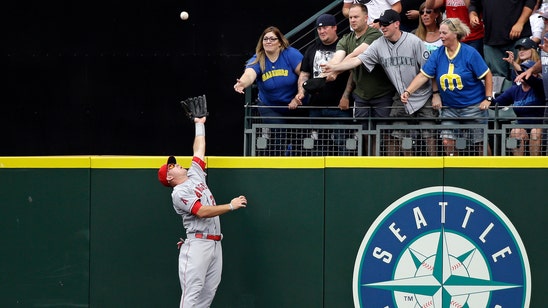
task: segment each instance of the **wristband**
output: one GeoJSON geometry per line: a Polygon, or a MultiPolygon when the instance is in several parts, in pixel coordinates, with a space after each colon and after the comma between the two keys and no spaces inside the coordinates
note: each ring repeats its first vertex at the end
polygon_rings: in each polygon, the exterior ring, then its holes
{"type": "Polygon", "coordinates": [[[404,90],[403,93],[407,93],[410,97],[411,93],[407,90],[404,90]]]}
{"type": "Polygon", "coordinates": [[[229,202],[230,210],[231,211],[235,210],[234,209],[232,204],[230,203],[229,202]]]}
{"type": "Polygon", "coordinates": [[[440,93],[439,90],[435,90],[437,91],[434,91],[431,93],[435,94],[439,94],[440,93]]]}
{"type": "Polygon", "coordinates": [[[202,123],[195,123],[195,136],[205,136],[205,125],[202,123]]]}

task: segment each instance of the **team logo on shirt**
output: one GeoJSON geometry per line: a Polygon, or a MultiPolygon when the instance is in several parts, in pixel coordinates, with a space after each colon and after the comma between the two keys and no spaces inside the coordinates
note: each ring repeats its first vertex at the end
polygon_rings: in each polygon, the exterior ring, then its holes
{"type": "Polygon", "coordinates": [[[422,56],[424,60],[428,60],[430,56],[433,51],[434,50],[425,50],[422,55],[422,56]]]}
{"type": "Polygon", "coordinates": [[[524,246],[516,230],[508,218],[490,201],[470,191],[455,187],[439,186],[426,188],[407,194],[390,205],[374,222],[363,239],[355,263],[353,281],[353,294],[355,307],[453,308],[470,307],[478,308],[487,307],[529,307],[531,283],[529,262],[524,246]]]}

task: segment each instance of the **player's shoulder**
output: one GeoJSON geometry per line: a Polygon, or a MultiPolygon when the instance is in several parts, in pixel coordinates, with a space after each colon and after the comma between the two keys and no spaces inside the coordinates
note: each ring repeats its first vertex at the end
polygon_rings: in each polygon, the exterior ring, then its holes
{"type": "Polygon", "coordinates": [[[175,199],[179,199],[181,195],[182,196],[194,190],[190,189],[190,182],[188,178],[187,180],[173,187],[172,195],[175,199]]]}

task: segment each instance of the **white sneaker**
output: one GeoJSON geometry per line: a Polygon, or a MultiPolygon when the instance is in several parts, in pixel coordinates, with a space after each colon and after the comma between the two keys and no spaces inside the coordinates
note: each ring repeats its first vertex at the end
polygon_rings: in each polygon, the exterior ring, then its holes
{"type": "Polygon", "coordinates": [[[318,132],[316,131],[312,131],[311,138],[314,140],[318,140],[319,136],[318,138],[318,132]]]}

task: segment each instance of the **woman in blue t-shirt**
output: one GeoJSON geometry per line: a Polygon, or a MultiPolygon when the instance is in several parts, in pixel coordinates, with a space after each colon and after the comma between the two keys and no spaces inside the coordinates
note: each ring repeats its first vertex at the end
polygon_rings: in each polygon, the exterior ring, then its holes
{"type": "Polygon", "coordinates": [[[244,89],[250,86],[256,81],[258,90],[259,113],[263,117],[263,123],[276,124],[282,124],[287,123],[287,119],[282,119],[292,116],[305,116],[296,111],[297,107],[301,104],[295,97],[297,93],[297,83],[303,56],[300,51],[290,46],[288,41],[278,28],[271,26],[264,30],[259,39],[256,48],[256,53],[247,63],[243,75],[239,78],[234,86],[235,91],[244,94],[244,89]]]}
{"type": "MultiPolygon", "coordinates": [[[[434,79],[439,90],[439,96],[435,90],[432,105],[434,109],[441,109],[440,114],[442,121],[442,125],[455,125],[461,123],[472,123],[487,124],[488,109],[492,101],[493,80],[491,71],[479,53],[474,48],[459,41],[470,33],[470,29],[458,18],[444,19],[440,26],[440,37],[444,44],[432,53],[420,72],[401,95],[402,102],[406,103],[410,95],[430,79],[434,79]]],[[[452,130],[442,130],[442,137],[446,155],[458,155],[456,148],[456,138],[463,132],[452,130]]],[[[476,152],[480,152],[483,147],[483,129],[470,129],[471,139],[476,152]]],[[[489,155],[491,149],[487,146],[489,155]]]]}

